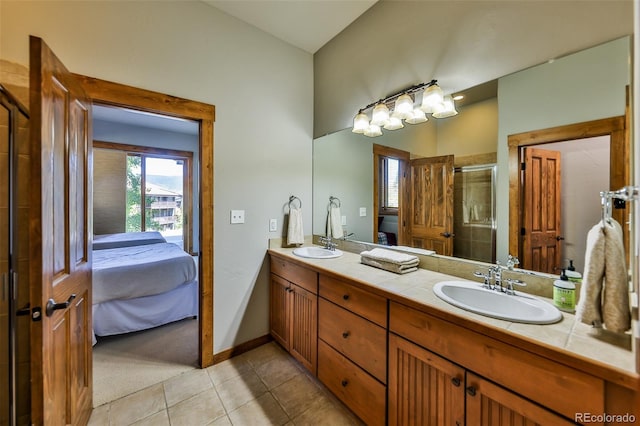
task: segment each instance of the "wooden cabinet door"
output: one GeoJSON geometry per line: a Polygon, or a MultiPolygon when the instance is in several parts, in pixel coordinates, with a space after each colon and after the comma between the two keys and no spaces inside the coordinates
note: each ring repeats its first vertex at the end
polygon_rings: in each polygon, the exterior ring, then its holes
{"type": "MultiPolygon", "coordinates": [[[[526,399],[472,373],[467,372],[466,390],[467,394],[467,426],[516,426],[525,425],[529,426],[540,425],[566,426],[576,424],[526,399]]],[[[557,395],[559,399],[564,395],[557,395]]]]}
{"type": "Polygon", "coordinates": [[[91,241],[91,213],[89,209],[91,197],[90,167],[91,163],[91,103],[77,81],[41,39],[31,36],[30,41],[30,92],[32,172],[31,176],[30,259],[31,270],[30,291],[33,306],[42,310],[32,325],[31,337],[32,367],[32,423],[51,425],[79,425],[87,423],[92,410],[91,241]]]}
{"type": "Polygon", "coordinates": [[[296,359],[315,375],[317,375],[317,296],[314,294],[296,285],[292,284],[290,290],[290,341],[289,350],[292,356],[296,359]]]}
{"type": "Polygon", "coordinates": [[[389,338],[388,418],[388,425],[404,425],[461,426],[465,424],[465,387],[465,369],[433,353],[395,335],[390,333],[389,338]]]}
{"type": "Polygon", "coordinates": [[[411,216],[410,229],[412,246],[436,251],[437,254],[451,256],[453,252],[453,185],[454,179],[453,155],[417,159],[411,161],[410,170],[410,201],[411,205],[410,212],[411,216]]]}
{"type": "Polygon", "coordinates": [[[270,287],[270,331],[273,338],[289,352],[290,336],[289,299],[289,295],[291,284],[277,275],[271,274],[270,287]]]}

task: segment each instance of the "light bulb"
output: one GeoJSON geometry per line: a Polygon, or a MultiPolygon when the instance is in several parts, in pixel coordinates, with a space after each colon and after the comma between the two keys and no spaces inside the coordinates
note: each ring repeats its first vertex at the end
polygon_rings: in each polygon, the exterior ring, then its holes
{"type": "Polygon", "coordinates": [[[374,137],[381,136],[382,132],[380,126],[373,124],[372,123],[364,133],[364,135],[370,137],[374,137]]]}
{"type": "Polygon", "coordinates": [[[454,101],[450,95],[446,95],[443,100],[443,107],[441,111],[436,112],[431,115],[436,118],[445,118],[457,115],[458,113],[456,109],[455,110],[455,105],[454,101]]]}
{"type": "Polygon", "coordinates": [[[363,134],[369,126],[369,121],[368,116],[364,113],[360,112],[355,116],[354,121],[352,132],[354,133],[363,134]]]}
{"type": "Polygon", "coordinates": [[[409,94],[403,94],[396,100],[394,109],[394,113],[396,113],[399,118],[404,119],[410,117],[413,110],[413,100],[409,94]]]}
{"type": "Polygon", "coordinates": [[[425,89],[423,93],[423,97],[422,102],[420,109],[426,113],[433,113],[437,106],[443,102],[443,93],[441,88],[437,84],[433,84],[425,89]]]}
{"type": "Polygon", "coordinates": [[[411,112],[411,117],[407,118],[405,121],[410,124],[417,124],[425,122],[428,120],[425,113],[421,109],[417,108],[411,112]]]}
{"type": "Polygon", "coordinates": [[[384,126],[388,122],[390,115],[388,107],[383,103],[378,103],[374,108],[372,113],[372,117],[371,124],[378,126],[384,126]]]}

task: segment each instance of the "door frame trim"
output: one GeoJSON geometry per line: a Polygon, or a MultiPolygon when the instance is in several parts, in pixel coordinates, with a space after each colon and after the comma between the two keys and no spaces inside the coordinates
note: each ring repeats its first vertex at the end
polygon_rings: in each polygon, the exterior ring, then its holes
{"type": "MultiPolygon", "coordinates": [[[[614,117],[572,124],[508,135],[509,193],[509,253],[521,257],[522,243],[520,233],[522,226],[522,215],[521,211],[523,194],[521,171],[522,156],[521,147],[602,136],[610,136],[610,189],[617,189],[626,185],[629,180],[629,147],[626,129],[626,117],[624,115],[614,117]]],[[[619,222],[624,214],[625,209],[614,211],[616,218],[619,222]]]]}
{"type": "Polygon", "coordinates": [[[213,365],[213,329],[214,251],[213,247],[214,235],[214,172],[214,136],[215,106],[134,87],[82,75],[75,74],[90,98],[96,103],[132,109],[196,121],[199,123],[200,201],[199,266],[198,270],[199,292],[199,366],[203,368],[213,365]]]}

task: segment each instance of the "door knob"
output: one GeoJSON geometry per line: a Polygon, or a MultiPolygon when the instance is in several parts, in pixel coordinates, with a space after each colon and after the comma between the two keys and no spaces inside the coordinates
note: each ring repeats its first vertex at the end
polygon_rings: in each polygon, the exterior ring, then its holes
{"type": "Polygon", "coordinates": [[[444,233],[440,233],[440,235],[446,238],[450,238],[455,236],[455,234],[447,232],[442,232],[444,233]]]}
{"type": "Polygon", "coordinates": [[[561,236],[557,236],[554,238],[558,241],[564,240],[565,238],[561,236]]]}
{"type": "Polygon", "coordinates": [[[75,294],[71,294],[66,302],[64,302],[56,303],[54,299],[49,299],[46,306],[46,314],[48,317],[52,315],[55,310],[64,309],[66,309],[76,297],[76,295],[75,294]]]}

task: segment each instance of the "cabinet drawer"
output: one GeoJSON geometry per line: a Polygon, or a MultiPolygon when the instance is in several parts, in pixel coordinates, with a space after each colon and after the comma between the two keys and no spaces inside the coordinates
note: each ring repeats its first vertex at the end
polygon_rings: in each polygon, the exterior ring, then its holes
{"type": "Polygon", "coordinates": [[[399,335],[424,347],[517,393],[569,418],[574,418],[575,413],[604,413],[604,384],[603,380],[510,345],[472,331],[463,327],[440,319],[392,301],[390,305],[390,330],[399,335]]]}
{"type": "Polygon", "coordinates": [[[382,382],[386,384],[386,330],[320,297],[319,302],[319,337],[334,348],[382,382]]]}
{"type": "Polygon", "coordinates": [[[318,294],[318,285],[317,272],[308,269],[276,257],[272,256],[270,264],[271,272],[289,281],[294,283],[315,294],[318,294]]]}
{"type": "Polygon", "coordinates": [[[386,328],[387,324],[387,300],[382,297],[357,288],[347,283],[324,275],[320,275],[319,282],[319,292],[322,297],[357,314],[362,316],[379,325],[386,328]]]}
{"type": "Polygon", "coordinates": [[[386,387],[321,340],[318,341],[318,378],[346,405],[368,425],[385,425],[386,387]]]}

